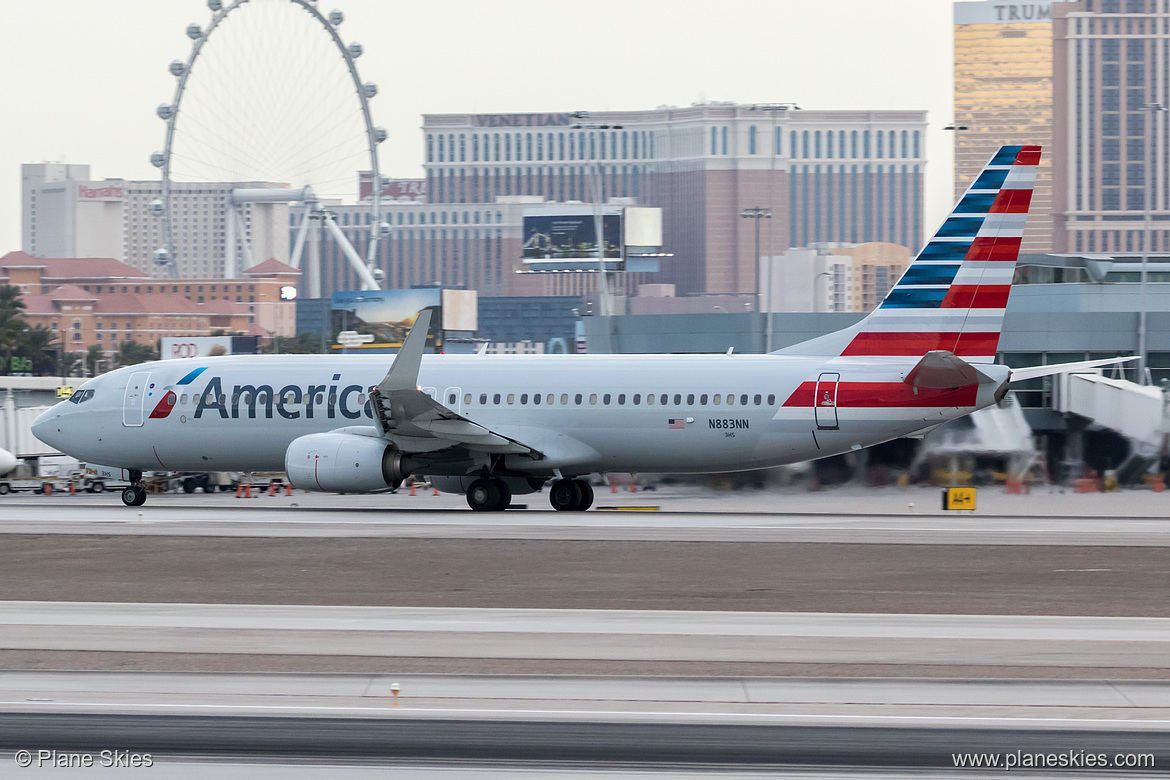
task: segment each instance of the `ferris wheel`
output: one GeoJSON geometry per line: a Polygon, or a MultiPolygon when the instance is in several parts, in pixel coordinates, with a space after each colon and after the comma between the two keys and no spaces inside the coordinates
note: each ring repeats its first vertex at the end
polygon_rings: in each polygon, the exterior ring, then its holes
{"type": "MultiPolygon", "coordinates": [[[[154,252],[154,263],[174,278],[192,229],[207,228],[206,215],[188,214],[189,194],[215,192],[226,201],[220,222],[223,247],[222,275],[229,279],[253,264],[253,211],[283,202],[300,223],[286,262],[297,269],[308,245],[307,292],[310,297],[320,296],[320,232],[327,229],[361,279],[363,289],[378,289],[380,273],[373,268],[381,226],[378,147],[387,133],[373,124],[369,102],[378,93],[375,83],[361,81],[356,62],[364,51],[358,42],[345,43],[337,31],[345,17],[338,9],[323,15],[313,0],[206,0],[213,16],[205,28],[194,22],[185,30],[193,45],[186,61],[175,60],[168,67],[177,80],[172,102],[158,106],[157,115],[167,123],[164,148],[152,154],[151,163],[161,170],[161,197],[149,204],[149,212],[161,221],[161,245],[154,252]],[[358,171],[369,171],[373,185],[361,202],[368,227],[364,259],[348,241],[327,204],[338,202],[358,203],[358,171]],[[230,188],[199,189],[212,183],[231,183],[230,188]]],[[[270,235],[280,230],[287,246],[288,223],[265,225],[270,235]]]]}

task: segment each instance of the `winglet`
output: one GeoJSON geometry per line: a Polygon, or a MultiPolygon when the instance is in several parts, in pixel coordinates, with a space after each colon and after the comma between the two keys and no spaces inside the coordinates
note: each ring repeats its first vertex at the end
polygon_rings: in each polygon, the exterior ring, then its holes
{"type": "Polygon", "coordinates": [[[417,388],[417,380],[433,310],[425,309],[420,312],[397,355],[386,376],[376,387],[384,395],[396,390],[413,390],[417,388]]]}

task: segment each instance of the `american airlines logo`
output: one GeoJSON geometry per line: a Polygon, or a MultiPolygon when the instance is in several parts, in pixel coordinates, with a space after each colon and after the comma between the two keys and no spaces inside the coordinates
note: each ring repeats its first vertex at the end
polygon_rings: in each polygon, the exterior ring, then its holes
{"type": "Polygon", "coordinates": [[[312,384],[303,387],[291,384],[276,390],[269,384],[234,385],[230,396],[224,394],[220,377],[212,377],[201,394],[196,395],[197,406],[193,419],[201,419],[205,413],[217,415],[222,419],[240,419],[242,415],[252,420],[260,415],[271,420],[275,414],[285,419],[313,419],[322,415],[329,419],[341,418],[358,419],[363,416],[372,419],[372,409],[366,397],[366,388],[360,385],[312,384]]]}

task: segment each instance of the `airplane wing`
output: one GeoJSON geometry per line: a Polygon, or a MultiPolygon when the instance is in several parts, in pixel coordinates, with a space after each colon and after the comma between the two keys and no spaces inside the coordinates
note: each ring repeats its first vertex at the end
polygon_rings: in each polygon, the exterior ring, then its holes
{"type": "Polygon", "coordinates": [[[407,452],[432,451],[454,445],[462,445],[475,450],[496,454],[525,454],[539,458],[543,455],[534,448],[514,439],[495,432],[444,406],[418,388],[417,381],[432,312],[424,309],[414,324],[386,376],[370,393],[376,426],[383,437],[392,440],[401,449],[407,452]]]}
{"type": "Polygon", "coordinates": [[[1057,374],[1072,373],[1107,365],[1129,362],[1137,360],[1137,356],[1109,358],[1031,367],[1011,369],[1010,381],[1014,382],[1057,374]]]}

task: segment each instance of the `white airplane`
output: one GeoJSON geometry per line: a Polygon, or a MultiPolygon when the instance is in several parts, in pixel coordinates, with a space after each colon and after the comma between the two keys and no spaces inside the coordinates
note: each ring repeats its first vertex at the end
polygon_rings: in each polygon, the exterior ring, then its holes
{"type": "Polygon", "coordinates": [[[4,449],[0,449],[0,476],[5,475],[17,467],[17,459],[12,453],[4,449]]]}
{"type": "Polygon", "coordinates": [[[932,427],[999,402],[1013,381],[1114,362],[1110,359],[1015,370],[994,361],[1041,148],[1006,145],[999,150],[879,307],[853,327],[766,355],[653,355],[423,356],[431,312],[423,311],[388,370],[383,356],[229,356],[197,360],[168,360],[122,368],[91,380],[34,421],[37,438],[79,459],[128,469],[132,484],[122,495],[127,506],[145,503],[140,474],[146,470],[285,471],[293,485],[304,490],[350,493],[387,491],[411,475],[427,477],[439,490],[465,493],[472,510],[506,509],[512,495],[536,492],[551,478],[550,501],[556,510],[586,510],[594,497],[585,476],[597,472],[702,473],[758,469],[856,450],[932,427]]]}

